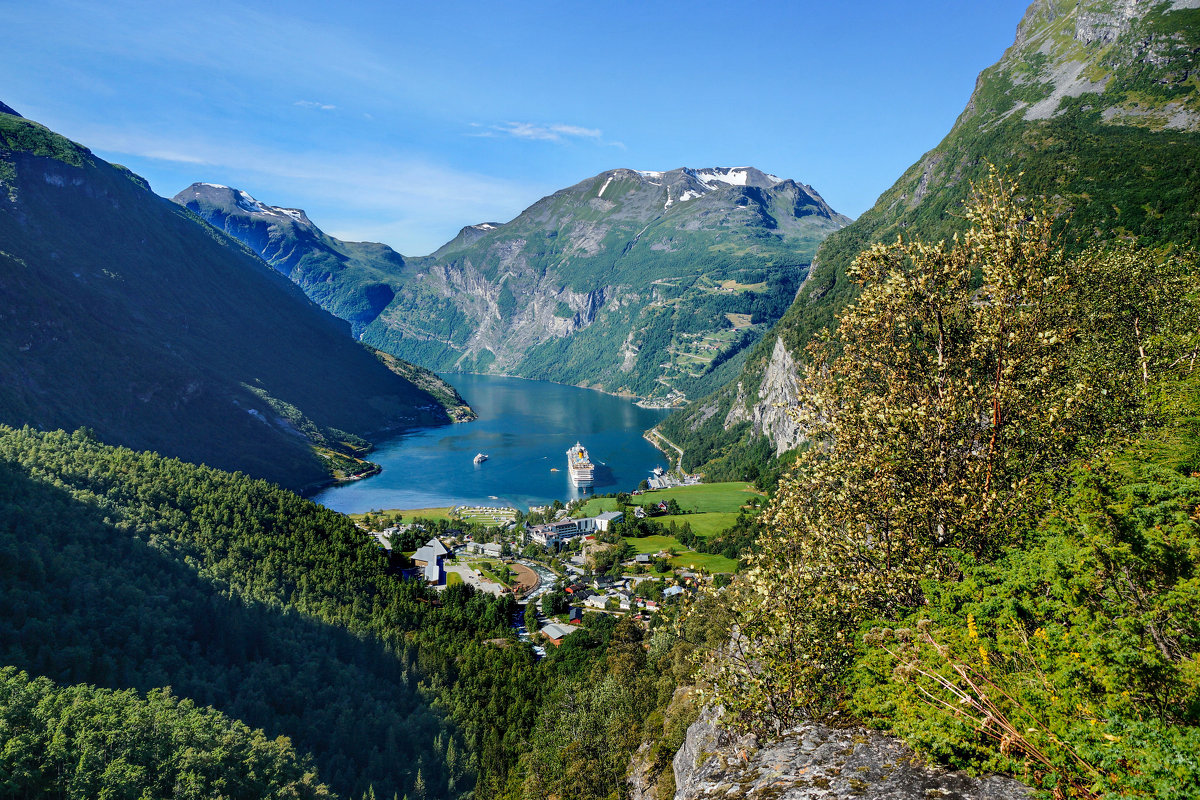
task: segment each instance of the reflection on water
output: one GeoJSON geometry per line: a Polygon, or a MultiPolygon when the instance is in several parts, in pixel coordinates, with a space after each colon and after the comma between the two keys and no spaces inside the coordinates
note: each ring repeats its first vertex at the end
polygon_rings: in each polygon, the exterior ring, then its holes
{"type": "Polygon", "coordinates": [[[666,460],[641,435],[664,417],[666,411],[643,409],[622,398],[559,384],[491,376],[451,375],[445,376],[480,416],[475,422],[412,431],[381,445],[369,458],[384,467],[380,475],[323,491],[313,499],[338,511],[355,512],[375,509],[439,507],[459,503],[492,505],[505,504],[520,508],[579,497],[585,491],[572,487],[566,469],[566,450],[577,441],[583,443],[596,467],[596,485],[589,491],[602,493],[632,489],[657,466],[666,466],[666,460]],[[490,457],[480,465],[472,462],[479,451],[490,457]]]}

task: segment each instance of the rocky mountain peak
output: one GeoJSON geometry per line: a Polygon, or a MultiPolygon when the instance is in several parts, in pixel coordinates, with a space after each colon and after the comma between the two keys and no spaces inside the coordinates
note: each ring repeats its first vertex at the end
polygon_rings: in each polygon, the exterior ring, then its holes
{"type": "Polygon", "coordinates": [[[685,186],[696,191],[707,192],[727,186],[747,186],[768,189],[773,188],[784,181],[780,178],[763,172],[755,167],[715,167],[699,168],[681,167],[666,171],[658,171],[618,169],[602,173],[602,177],[636,176],[642,183],[654,186],[685,186]]]}
{"type": "Polygon", "coordinates": [[[7,114],[12,116],[21,117],[21,115],[5,103],[0,102],[0,113],[7,114]]]}
{"type": "Polygon", "coordinates": [[[752,166],[736,167],[680,167],[665,171],[639,170],[620,168],[603,172],[553,196],[583,198],[590,204],[607,211],[613,203],[620,203],[628,209],[636,207],[644,214],[667,212],[674,216],[697,206],[689,201],[706,198],[698,207],[710,211],[726,206],[730,208],[743,207],[747,204],[761,205],[780,200],[789,205],[799,202],[805,209],[801,217],[814,213],[845,225],[849,220],[833,211],[811,186],[764,172],[752,166]]]}
{"type": "Polygon", "coordinates": [[[738,167],[730,168],[717,167],[694,170],[686,170],[702,183],[708,186],[715,188],[720,185],[743,186],[752,186],[760,188],[772,188],[784,181],[775,176],[763,172],[753,167],[738,167]]]}
{"type": "Polygon", "coordinates": [[[1200,42],[1195,21],[1199,0],[1039,0],[1030,5],[1018,28],[1016,39],[1000,61],[982,73],[960,124],[974,126],[997,123],[1017,113],[1026,121],[1046,120],[1064,112],[1072,99],[1097,94],[1104,122],[1162,130],[1200,130],[1200,94],[1195,89],[1192,65],[1200,42]]]}
{"type": "Polygon", "coordinates": [[[245,191],[220,184],[196,182],[173,197],[173,201],[184,206],[197,202],[203,202],[230,212],[241,211],[255,218],[260,218],[272,222],[290,220],[309,228],[315,227],[302,209],[269,206],[259,201],[245,191]]]}

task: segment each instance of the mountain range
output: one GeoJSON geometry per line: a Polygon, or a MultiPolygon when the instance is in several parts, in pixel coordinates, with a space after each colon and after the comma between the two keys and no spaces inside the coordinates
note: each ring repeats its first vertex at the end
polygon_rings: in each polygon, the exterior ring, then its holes
{"type": "Polygon", "coordinates": [[[150,191],[143,179],[5,107],[0,119],[0,422],[46,429],[87,427],[102,440],[267,478],[297,489],[327,480],[332,474],[360,471],[372,437],[413,426],[441,423],[468,412],[453,390],[435,376],[352,340],[348,324],[325,312],[240,242],[150,191]]]}
{"type": "Polygon", "coordinates": [[[432,369],[512,374],[592,387],[671,403],[706,392],[735,370],[746,350],[784,311],[803,279],[818,243],[850,221],[833,210],[812,187],[746,167],[656,171],[610,170],[543,198],[509,222],[472,224],[428,257],[404,257],[383,245],[340,241],[324,233],[300,210],[263,204],[241,189],[196,182],[173,199],[249,245],[323,307],[350,322],[361,341],[432,369]]]}
{"type": "MultiPolygon", "coordinates": [[[[1150,384],[1140,330],[1121,376],[1147,393],[1142,441],[1115,453],[1015,462],[1013,489],[1028,475],[1054,491],[1017,495],[1007,524],[968,515],[943,528],[953,506],[989,502],[990,466],[981,492],[922,493],[921,481],[944,471],[943,452],[898,424],[896,446],[871,453],[861,469],[822,473],[824,499],[787,484],[761,517],[738,499],[735,530],[751,569],[674,612],[665,598],[656,622],[594,611],[540,659],[515,637],[516,595],[396,579],[405,558],[382,550],[352,520],[262,481],[96,441],[150,449],[302,487],[357,465],[376,434],[470,415],[455,393],[435,376],[371,345],[444,367],[537,375],[671,402],[701,395],[660,427],[708,477],[771,478],[805,435],[785,413],[798,393],[805,346],[858,297],[847,268],[867,244],[962,231],[961,204],[994,164],[1055,205],[1058,242],[1070,253],[1119,239],[1162,251],[1200,246],[1200,0],[1035,0],[1001,61],[984,72],[955,128],[850,225],[809,187],[748,168],[603,173],[541,200],[511,222],[474,224],[423,258],[327,236],[299,209],[265,205],[241,189],[196,183],[171,202],[152,194],[142,178],[0,105],[0,565],[0,704],[6,787],[19,796],[477,797],[862,796],[1026,796],[1026,788],[986,776],[978,793],[950,767],[1005,773],[1053,796],[1194,797],[1200,784],[1196,605],[1200,484],[1195,375],[1173,371],[1195,352],[1195,309],[1177,310],[1151,338],[1178,339],[1153,360],[1169,377],[1150,384]],[[785,716],[829,712],[796,726],[781,715],[747,737],[718,732],[709,699],[723,668],[750,652],[738,690],[785,716]],[[877,728],[905,738],[916,754],[883,740],[877,728]],[[777,659],[728,646],[740,638],[777,659]]],[[[1193,273],[1140,296],[1173,300],[1196,297],[1193,273]]],[[[1017,395],[1031,422],[1053,399],[1035,388],[1017,395]]],[[[449,531],[443,518],[399,532],[409,543],[449,531]]],[[[867,392],[833,397],[898,420],[867,392]]],[[[732,514],[699,513],[665,540],[732,514]]],[[[568,598],[560,585],[537,604],[550,615],[568,598]]],[[[1118,410],[1082,421],[1102,438],[1118,410]]],[[[1077,313],[1118,316],[1127,305],[1096,303],[1077,313]]],[[[883,438],[840,427],[865,452],[883,438]]],[[[648,531],[630,513],[609,536],[648,531]]],[[[953,429],[977,434],[978,404],[953,429]]],[[[398,516],[370,513],[364,524],[398,524],[398,516]]],[[[702,581],[677,572],[685,598],[702,581]]],[[[984,452],[959,442],[963,465],[984,452]]],[[[1053,446],[1020,433],[1017,447],[1053,446]]]]}
{"type": "Polygon", "coordinates": [[[993,164],[1018,179],[1025,195],[1048,197],[1058,214],[1060,235],[1067,248],[1077,250],[1107,239],[1136,239],[1144,245],[1200,246],[1200,69],[1200,4],[1192,0],[1124,0],[1120,2],[1040,0],[1031,4],[1019,25],[1014,42],[998,62],[981,73],[967,105],[946,137],[909,169],[856,221],[822,242],[808,278],[789,309],[748,355],[743,370],[734,380],[676,413],[661,426],[664,433],[687,450],[686,465],[715,475],[742,476],[755,473],[767,457],[781,455],[801,443],[802,433],[785,411],[799,388],[798,364],[812,335],[828,326],[858,292],[845,271],[858,253],[871,244],[916,236],[935,241],[963,230],[962,204],[993,164]]]}

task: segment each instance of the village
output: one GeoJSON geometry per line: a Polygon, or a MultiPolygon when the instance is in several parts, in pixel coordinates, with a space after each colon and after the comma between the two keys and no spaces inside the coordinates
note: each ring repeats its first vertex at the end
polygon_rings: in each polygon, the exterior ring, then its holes
{"type": "Polygon", "coordinates": [[[512,623],[520,639],[531,643],[540,657],[548,646],[557,646],[583,626],[588,614],[629,616],[647,627],[655,613],[705,584],[727,586],[737,568],[736,545],[727,542],[731,530],[751,524],[766,498],[746,483],[691,484],[640,490],[531,508],[527,513],[504,506],[471,506],[370,512],[353,516],[358,526],[386,551],[402,576],[441,590],[461,584],[497,595],[511,593],[525,608],[512,623]]]}

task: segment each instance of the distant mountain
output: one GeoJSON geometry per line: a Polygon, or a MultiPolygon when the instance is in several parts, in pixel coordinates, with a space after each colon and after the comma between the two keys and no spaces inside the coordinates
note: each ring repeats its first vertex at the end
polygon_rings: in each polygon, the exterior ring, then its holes
{"type": "Polygon", "coordinates": [[[320,309],[249,249],[178,206],[153,194],[141,178],[38,124],[9,113],[0,113],[0,422],[44,428],[90,428],[105,441],[238,470],[298,488],[326,479],[336,469],[354,470],[371,437],[412,425],[449,421],[440,399],[396,373],[407,370],[421,382],[433,377],[355,343],[346,324],[320,309]]]}
{"type": "Polygon", "coordinates": [[[262,205],[240,190],[195,183],[174,199],[242,239],[327,308],[352,322],[364,342],[437,370],[503,372],[667,400],[700,394],[735,372],[747,348],[783,313],[805,276],[818,243],[850,221],[830,208],[812,187],[745,167],[650,172],[613,169],[542,199],[509,223],[472,224],[427,258],[405,258],[380,245],[341,242],[318,231],[301,211],[262,205]]]}
{"type": "MultiPolygon", "coordinates": [[[[715,459],[747,465],[747,451],[765,452],[763,436],[772,452],[781,453],[797,445],[800,433],[779,405],[796,392],[796,363],[812,333],[827,326],[857,292],[846,278],[846,268],[864,247],[902,235],[938,239],[963,228],[960,210],[973,182],[985,177],[990,163],[1018,174],[1025,194],[1047,196],[1060,213],[1060,225],[1068,247],[1081,247],[1093,241],[1137,236],[1144,242],[1200,246],[1200,3],[1196,0],[1038,0],[1030,5],[1019,26],[1015,41],[998,62],[981,73],[968,104],[945,139],[905,172],[866,214],[822,243],[808,280],[788,312],[751,352],[739,377],[668,419],[663,429],[679,443],[687,439],[691,467],[715,459]]],[[[726,468],[711,464],[714,475],[726,468]]]]}
{"type": "Polygon", "coordinates": [[[302,210],[267,206],[243,191],[212,183],[194,183],[172,199],[194,211],[210,223],[247,244],[266,261],[302,288],[308,296],[328,311],[350,323],[356,336],[387,307],[395,295],[391,285],[404,280],[406,260],[384,244],[345,242],[328,236],[313,224],[302,210]]]}

